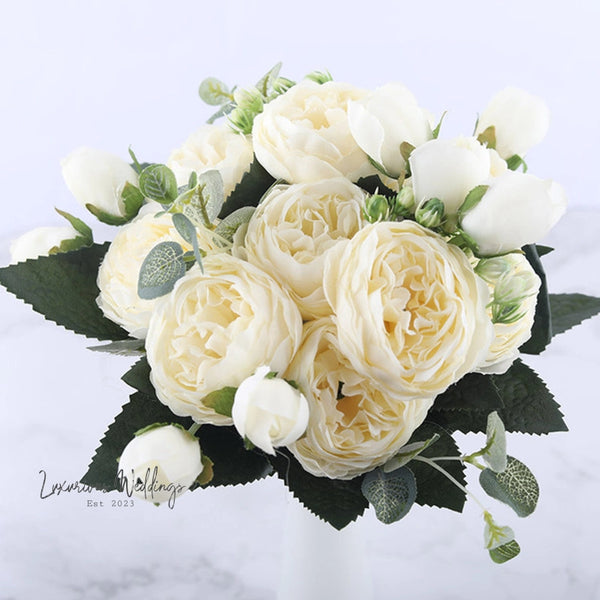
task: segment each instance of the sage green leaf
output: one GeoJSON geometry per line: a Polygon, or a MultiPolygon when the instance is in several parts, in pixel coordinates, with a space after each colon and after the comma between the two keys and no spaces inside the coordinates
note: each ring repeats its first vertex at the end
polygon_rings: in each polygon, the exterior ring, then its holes
{"type": "Polygon", "coordinates": [[[362,492],[365,497],[374,508],[378,520],[386,524],[390,524],[403,518],[409,511],[416,499],[417,492],[416,481],[412,471],[407,467],[402,467],[391,472],[387,473],[378,468],[365,475],[361,487],[362,492]]]}
{"type": "Polygon", "coordinates": [[[140,356],[145,354],[144,344],[144,340],[136,339],[128,339],[126,340],[120,340],[103,345],[91,346],[87,348],[93,351],[113,354],[123,356],[140,356]]]}
{"type": "Polygon", "coordinates": [[[413,458],[421,453],[440,438],[440,435],[436,433],[431,437],[424,441],[415,442],[407,444],[400,449],[400,451],[384,464],[382,468],[385,473],[391,472],[409,463],[413,458]]]}
{"type": "Polygon", "coordinates": [[[127,181],[121,193],[121,198],[122,198],[125,210],[125,216],[127,220],[131,220],[137,215],[145,200],[144,196],[139,188],[127,181]]]}
{"type": "Polygon", "coordinates": [[[109,491],[119,489],[118,474],[118,461],[125,447],[134,437],[136,432],[154,423],[172,423],[181,425],[187,430],[194,422],[188,417],[179,417],[173,414],[168,407],[137,391],[130,397],[130,401],[122,407],[121,412],[107,430],[98,447],[85,475],[81,479],[81,483],[88,485],[96,489],[109,491]]]}
{"type": "Polygon", "coordinates": [[[552,335],[552,331],[549,295],[545,272],[535,245],[525,245],[523,250],[528,261],[542,282],[538,293],[535,313],[530,338],[519,348],[520,352],[528,354],[540,354],[550,342],[552,335]]]}
{"type": "Polygon", "coordinates": [[[600,298],[592,296],[576,293],[568,294],[550,294],[549,298],[552,322],[552,335],[556,335],[564,332],[579,324],[583,321],[600,313],[600,298]]]}
{"type": "MultiPolygon", "coordinates": [[[[172,215],[173,223],[178,232],[186,242],[192,245],[194,258],[203,272],[202,255],[199,247],[196,227],[186,215],[182,213],[176,213],[172,215]]],[[[191,265],[186,265],[186,269],[191,268],[191,265]]],[[[183,258],[186,259],[187,252],[185,253],[183,258]]]]}
{"type": "Polygon", "coordinates": [[[249,222],[255,211],[255,207],[245,206],[235,211],[219,222],[214,232],[228,241],[233,242],[233,239],[236,232],[241,226],[249,222]]]}
{"type": "Polygon", "coordinates": [[[210,170],[202,173],[198,176],[198,182],[208,221],[205,226],[210,227],[218,216],[223,206],[225,199],[222,175],[218,170],[210,170]]]}
{"type": "Polygon", "coordinates": [[[489,188],[489,185],[478,185],[469,191],[463,202],[459,208],[457,213],[459,221],[461,220],[464,215],[478,205],[482,198],[489,188]]]}
{"type": "Polygon", "coordinates": [[[207,407],[212,409],[217,413],[228,417],[232,417],[232,409],[237,388],[227,386],[225,387],[210,393],[201,400],[202,404],[207,407]]]}
{"type": "Polygon", "coordinates": [[[521,517],[525,517],[534,512],[539,496],[539,486],[533,474],[526,465],[509,455],[506,469],[501,473],[494,473],[491,469],[486,469],[480,473],[479,481],[485,492],[490,496],[508,505],[521,517]]]}
{"type": "Polygon", "coordinates": [[[492,471],[499,473],[503,472],[507,466],[506,441],[505,427],[497,412],[494,411],[488,415],[486,434],[486,447],[482,457],[492,471]]]}
{"type": "Polygon", "coordinates": [[[495,563],[500,564],[504,563],[508,561],[517,556],[520,552],[520,547],[516,540],[513,540],[496,548],[489,550],[489,554],[491,558],[495,563]]]}
{"type": "Polygon", "coordinates": [[[139,176],[139,187],[142,194],[146,197],[157,201],[162,204],[171,204],[176,198],[178,192],[176,178],[172,171],[166,165],[158,164],[152,164],[144,169],[139,176]]]}
{"type": "Polygon", "coordinates": [[[340,530],[365,512],[368,503],[361,491],[361,476],[350,480],[337,480],[324,477],[317,477],[305,471],[299,463],[287,449],[279,448],[275,457],[269,456],[270,461],[278,475],[297,499],[309,510],[318,517],[332,525],[336,529],[340,530]]]}
{"type": "Polygon", "coordinates": [[[496,139],[495,128],[492,124],[491,126],[487,127],[484,131],[478,134],[477,139],[481,144],[486,146],[491,149],[495,149],[496,145],[496,139]]]}
{"type": "Polygon", "coordinates": [[[96,283],[99,266],[109,246],[106,242],[102,245],[96,244],[71,252],[33,259],[0,269],[0,283],[10,292],[28,304],[47,319],[77,333],[100,340],[119,340],[129,338],[128,333],[116,324],[106,318],[96,303],[99,290],[96,283]]]}
{"type": "Polygon", "coordinates": [[[228,104],[224,104],[212,115],[207,120],[207,124],[212,124],[218,119],[231,113],[236,107],[235,103],[231,102],[226,103],[228,104]]]}
{"type": "Polygon", "coordinates": [[[181,278],[186,272],[186,266],[183,257],[184,252],[180,244],[173,242],[162,242],[153,247],[142,263],[140,270],[138,282],[138,294],[140,298],[150,300],[169,293],[173,288],[177,280],[181,278]]]}
{"type": "Polygon", "coordinates": [[[227,85],[215,77],[208,77],[202,81],[199,87],[199,96],[206,104],[218,106],[225,104],[232,99],[231,93],[227,85]]]}
{"type": "Polygon", "coordinates": [[[485,523],[484,534],[484,547],[490,551],[507,544],[514,540],[515,537],[514,532],[510,527],[497,525],[493,520],[492,516],[486,511],[484,514],[485,523]]]}

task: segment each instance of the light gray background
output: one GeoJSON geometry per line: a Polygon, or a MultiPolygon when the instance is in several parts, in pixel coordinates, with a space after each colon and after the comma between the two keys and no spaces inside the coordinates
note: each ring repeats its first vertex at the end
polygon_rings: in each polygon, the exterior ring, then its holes
{"type": "MultiPolygon", "coordinates": [[[[570,212],[547,241],[561,249],[546,260],[552,291],[579,291],[600,295],[598,264],[600,97],[598,86],[600,5],[596,2],[515,1],[335,2],[171,2],[111,0],[2,3],[0,39],[2,93],[0,97],[0,187],[4,209],[0,225],[0,263],[8,263],[8,241],[33,226],[61,224],[53,205],[89,219],[73,200],[61,179],[59,160],[80,144],[98,147],[126,157],[129,144],[142,160],[161,161],[211,114],[197,97],[197,86],[205,76],[214,75],[231,84],[249,85],[280,59],[284,75],[297,80],[312,69],[329,69],[335,78],[368,88],[393,80],[404,82],[424,105],[436,114],[450,110],[441,135],[470,134],[476,115],[494,92],[511,83],[545,98],[552,111],[551,129],[544,143],[529,153],[530,172],[562,182],[570,197],[570,212]]],[[[89,342],[50,324],[2,291],[0,295],[0,363],[2,371],[0,542],[0,598],[95,599],[201,597],[219,600],[274,598],[287,492],[276,479],[237,489],[203,491],[181,498],[173,512],[138,503],[133,509],[86,508],[87,497],[72,495],[39,500],[42,468],[52,482],[78,480],[104,431],[129,393],[119,378],[130,362],[85,351],[89,342]]],[[[561,402],[572,433],[542,438],[511,436],[509,450],[532,467],[543,489],[538,512],[523,521],[489,502],[498,519],[514,527],[524,553],[506,566],[493,565],[481,548],[481,524],[477,507],[469,503],[464,516],[417,508],[405,521],[386,528],[369,515],[362,524],[380,598],[472,598],[484,593],[492,599],[520,598],[531,593],[547,598],[600,598],[600,578],[597,568],[599,466],[597,451],[599,318],[560,338],[541,360],[531,361],[561,402]]],[[[98,240],[111,235],[110,227],[99,227],[98,240]]],[[[468,437],[464,450],[475,449],[479,441],[468,437]]]]}

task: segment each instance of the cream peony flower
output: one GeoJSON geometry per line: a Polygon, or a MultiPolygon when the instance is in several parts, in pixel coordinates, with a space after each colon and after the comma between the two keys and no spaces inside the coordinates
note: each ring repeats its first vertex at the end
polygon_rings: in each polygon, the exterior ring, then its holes
{"type": "Polygon", "coordinates": [[[362,208],[366,194],[362,190],[342,177],[314,183],[275,186],[260,204],[249,223],[245,238],[245,246],[248,260],[263,269],[287,289],[299,308],[303,318],[308,319],[329,314],[331,309],[324,296],[322,285],[324,262],[328,251],[339,239],[350,239],[362,226],[362,208]]]}
{"type": "MultiPolygon", "coordinates": [[[[123,327],[133,336],[141,339],[145,337],[151,315],[157,300],[145,300],[138,297],[137,287],[140,268],[149,251],[158,243],[166,241],[177,241],[186,250],[191,250],[191,246],[181,238],[174,226],[170,214],[156,215],[160,205],[153,203],[146,206],[136,219],[120,228],[109,248],[99,269],[97,281],[100,292],[96,302],[106,316],[123,327]]],[[[217,247],[210,232],[198,227],[199,246],[206,251],[214,251],[217,247]]]]}
{"type": "Polygon", "coordinates": [[[252,144],[249,137],[236,133],[226,124],[208,124],[203,126],[191,135],[180,148],[173,151],[166,164],[174,173],[179,186],[186,185],[192,172],[202,173],[209,170],[215,169],[219,171],[223,179],[225,196],[227,198],[249,170],[254,158],[252,144]]]}
{"type": "Polygon", "coordinates": [[[344,83],[330,81],[321,85],[306,79],[267,104],[263,112],[255,118],[252,135],[256,157],[270,174],[289,183],[309,182],[342,176],[354,181],[375,172],[366,155],[359,147],[350,132],[347,111],[349,101],[362,99],[366,92],[344,83]]]}
{"type": "Polygon", "coordinates": [[[147,357],[152,370],[151,379],[160,400],[179,416],[190,416],[197,421],[218,424],[232,424],[232,419],[216,413],[202,403],[202,399],[210,393],[228,386],[237,387],[260,366],[267,364],[276,372],[283,372],[290,362],[300,342],[302,325],[301,315],[289,296],[272,278],[256,267],[228,254],[221,253],[208,256],[203,262],[204,273],[196,266],[176,283],[174,290],[157,304],[151,319],[146,341],[147,357]]]}
{"type": "Polygon", "coordinates": [[[433,397],[419,397],[418,392],[409,400],[403,401],[391,398],[375,387],[372,382],[356,372],[341,352],[335,326],[331,319],[326,318],[306,323],[302,344],[285,376],[296,381],[306,395],[310,408],[310,420],[305,436],[289,447],[304,469],[316,476],[324,476],[337,479],[350,479],[383,464],[405,445],[414,431],[423,421],[433,402],[433,397]]]}
{"type": "Polygon", "coordinates": [[[22,262],[28,259],[34,259],[40,256],[48,256],[51,249],[59,246],[63,241],[77,238],[81,234],[70,225],[58,226],[39,227],[28,231],[11,242],[10,249],[11,263],[15,263],[22,262]]]}
{"type": "Polygon", "coordinates": [[[479,364],[491,341],[491,325],[486,313],[487,289],[476,275],[463,252],[447,243],[443,238],[411,221],[378,223],[366,226],[348,242],[342,242],[327,255],[324,276],[324,290],[335,316],[341,352],[346,356],[354,369],[384,395],[395,400],[410,400],[416,397],[435,397],[479,364]]]}
{"type": "MultiPolygon", "coordinates": [[[[495,261],[502,261],[503,265],[502,273],[498,273],[498,277],[487,278],[491,295],[499,278],[505,278],[515,275],[525,274],[534,282],[525,298],[520,303],[520,310],[524,315],[513,323],[494,323],[494,339],[483,362],[478,367],[476,371],[488,374],[501,374],[507,371],[519,354],[519,348],[530,338],[535,314],[538,293],[541,283],[539,278],[523,254],[512,253],[490,260],[495,261]]],[[[488,316],[492,318],[491,306],[488,310],[488,316]]]]}

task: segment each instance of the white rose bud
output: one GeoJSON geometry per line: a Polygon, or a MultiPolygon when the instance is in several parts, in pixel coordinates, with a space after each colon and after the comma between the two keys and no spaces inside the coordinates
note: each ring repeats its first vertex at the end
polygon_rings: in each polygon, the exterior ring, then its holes
{"type": "Polygon", "coordinates": [[[167,501],[172,508],[176,498],[185,492],[194,482],[203,470],[201,452],[198,439],[186,430],[174,425],[167,425],[153,428],[141,433],[132,439],[125,448],[119,460],[118,471],[125,491],[129,494],[159,504],[167,501]]]}
{"type": "Polygon", "coordinates": [[[415,149],[409,159],[412,176],[412,183],[417,204],[421,206],[431,198],[439,198],[444,204],[447,215],[455,215],[467,195],[475,187],[488,181],[493,169],[498,169],[498,163],[492,158],[495,152],[488,150],[473,137],[459,137],[451,140],[432,140],[415,149]]]}
{"type": "Polygon", "coordinates": [[[539,143],[545,136],[549,126],[550,112],[543,100],[521,89],[508,87],[495,95],[480,116],[475,134],[478,135],[484,132],[488,127],[493,126],[495,130],[496,150],[505,160],[515,155],[523,156],[531,147],[539,143]]]}
{"type": "Polygon", "coordinates": [[[36,228],[24,234],[13,241],[10,246],[11,263],[15,263],[22,262],[28,259],[34,259],[40,256],[48,256],[51,249],[59,246],[63,241],[77,238],[80,234],[70,225],[65,226],[47,227],[42,227],[36,228]]]}
{"type": "Polygon", "coordinates": [[[567,199],[564,189],[558,184],[550,180],[542,180],[532,175],[509,171],[494,179],[479,203],[462,217],[462,229],[477,243],[480,256],[487,256],[505,253],[520,248],[524,245],[540,241],[560,219],[566,210],[567,199]]]}
{"type": "Polygon", "coordinates": [[[308,424],[309,410],[306,398],[296,389],[283,379],[266,377],[270,370],[267,365],[258,368],[254,374],[243,381],[236,392],[232,412],[233,422],[240,435],[249,439],[253,444],[269,454],[275,455],[275,447],[286,446],[298,440],[304,433],[308,424]]]}
{"type": "Polygon", "coordinates": [[[406,166],[406,162],[400,151],[401,143],[406,142],[416,147],[424,143],[432,138],[432,130],[427,113],[420,107],[412,93],[401,84],[393,83],[376,89],[363,100],[348,103],[348,114],[350,129],[354,138],[362,150],[369,156],[384,167],[391,176],[399,178],[406,166]]]}
{"type": "Polygon", "coordinates": [[[74,151],[61,161],[63,178],[67,186],[76,199],[85,207],[94,209],[109,216],[118,218],[127,216],[121,194],[126,184],[138,185],[138,176],[134,169],[124,160],[107,152],[91,148],[83,147],[74,151]]]}

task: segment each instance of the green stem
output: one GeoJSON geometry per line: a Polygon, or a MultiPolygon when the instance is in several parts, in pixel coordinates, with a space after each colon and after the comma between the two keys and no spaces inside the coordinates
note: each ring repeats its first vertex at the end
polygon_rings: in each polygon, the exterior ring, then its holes
{"type": "Polygon", "coordinates": [[[194,423],[188,430],[190,434],[195,435],[198,430],[200,429],[201,425],[200,423],[194,423]]]}

